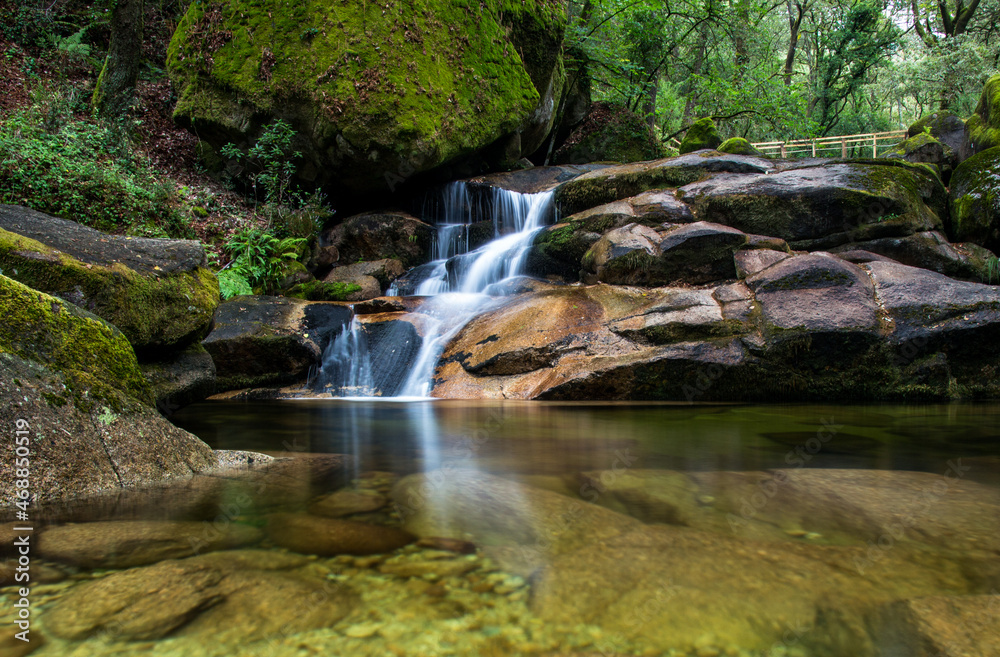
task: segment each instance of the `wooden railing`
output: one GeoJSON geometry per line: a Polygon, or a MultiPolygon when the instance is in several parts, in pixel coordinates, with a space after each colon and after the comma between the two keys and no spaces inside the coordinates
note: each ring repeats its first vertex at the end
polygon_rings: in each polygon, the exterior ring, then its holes
{"type": "Polygon", "coordinates": [[[878,157],[880,147],[883,153],[886,148],[896,145],[906,137],[906,129],[884,132],[830,137],[802,140],[754,143],[754,147],[766,155],[777,156],[781,158],[802,157],[865,157],[870,151],[871,157],[878,157]]]}

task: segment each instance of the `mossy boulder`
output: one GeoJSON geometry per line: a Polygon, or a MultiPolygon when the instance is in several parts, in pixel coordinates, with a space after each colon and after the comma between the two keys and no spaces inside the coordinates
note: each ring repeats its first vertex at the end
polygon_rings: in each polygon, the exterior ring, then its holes
{"type": "MultiPolygon", "coordinates": [[[[210,448],[193,436],[167,423],[151,405],[154,396],[138,365],[133,349],[122,333],[102,319],[63,300],[32,289],[5,276],[0,276],[0,421],[10,429],[3,445],[13,455],[15,429],[24,429],[30,442],[32,469],[32,491],[36,504],[62,500],[184,477],[216,467],[219,462],[210,448]]],[[[5,468],[0,474],[0,505],[12,505],[15,500],[15,468],[5,468]]]]}
{"type": "Polygon", "coordinates": [[[749,141],[743,138],[736,137],[725,140],[716,150],[723,153],[726,153],[759,157],[764,157],[764,153],[753,147],[749,141]]]}
{"type": "Polygon", "coordinates": [[[276,3],[263,0],[239,0],[235,2],[193,2],[179,24],[168,49],[167,69],[179,92],[174,118],[217,148],[231,141],[241,147],[252,143],[273,118],[285,119],[298,132],[295,146],[304,156],[296,176],[341,196],[391,190],[410,177],[495,145],[507,157],[532,153],[551,130],[554,106],[564,82],[561,51],[567,9],[561,0],[488,0],[482,3],[411,0],[383,5],[356,0],[333,4],[316,0],[293,3],[276,3]]]}
{"type": "Polygon", "coordinates": [[[974,114],[966,120],[965,128],[970,151],[974,153],[980,153],[991,148],[1000,147],[1000,73],[990,78],[984,87],[981,97],[974,114]]]}
{"type": "Polygon", "coordinates": [[[936,138],[928,133],[920,133],[901,142],[881,155],[882,158],[902,160],[914,163],[930,165],[940,174],[943,180],[947,180],[950,176],[951,170],[958,160],[957,154],[950,148],[946,147],[936,138]]]}
{"type": "MultiPolygon", "coordinates": [[[[951,112],[946,110],[939,111],[925,116],[909,126],[907,133],[907,139],[923,134],[927,134],[939,140],[942,145],[950,149],[961,159],[967,158],[969,154],[962,151],[965,147],[965,121],[951,112]]],[[[955,162],[956,167],[959,162],[955,162]]]]}
{"type": "Polygon", "coordinates": [[[338,224],[322,232],[320,244],[337,248],[340,264],[346,264],[390,258],[399,260],[406,269],[428,262],[435,231],[432,226],[404,212],[370,212],[348,217],[338,224]]]}
{"type": "Polygon", "coordinates": [[[762,174],[775,170],[774,164],[766,159],[737,155],[715,153],[711,154],[692,153],[683,156],[652,161],[611,166],[586,173],[562,184],[556,189],[555,200],[562,214],[567,216],[605,204],[635,196],[649,190],[677,187],[695,182],[713,173],[762,174]]]}
{"type": "Polygon", "coordinates": [[[682,155],[703,149],[716,150],[723,142],[714,122],[711,118],[705,117],[697,120],[690,126],[680,146],[679,151],[680,155],[682,155]]]}
{"type": "Polygon", "coordinates": [[[582,164],[600,161],[609,161],[625,163],[658,159],[666,155],[665,150],[649,125],[638,115],[622,106],[603,102],[593,103],[589,113],[581,125],[574,130],[555,154],[555,163],[560,164],[582,164]]]}
{"type": "Polygon", "coordinates": [[[1000,249],[1000,146],[977,154],[962,163],[953,173],[950,191],[950,215],[948,234],[953,241],[973,242],[996,252],[1000,249]]]}
{"type": "Polygon", "coordinates": [[[220,298],[217,278],[205,265],[205,251],[200,243],[191,241],[138,238],[111,235],[18,206],[0,206],[0,268],[7,275],[31,287],[62,298],[103,318],[119,328],[140,355],[176,350],[200,339],[208,332],[220,298]]]}
{"type": "Polygon", "coordinates": [[[59,405],[71,402],[88,411],[98,404],[115,406],[122,395],[147,404],[153,401],[151,388],[139,369],[134,351],[123,333],[102,319],[65,301],[28,287],[6,276],[0,276],[3,303],[0,333],[0,350],[25,359],[46,363],[48,368],[66,378],[69,384],[62,396],[52,402],[59,405]]]}
{"type": "Polygon", "coordinates": [[[731,226],[745,232],[783,238],[795,249],[820,250],[850,242],[942,229],[941,217],[947,214],[947,192],[937,176],[925,167],[895,160],[838,161],[823,165],[788,169],[765,175],[750,176],[720,175],[681,188],[678,193],[692,208],[697,219],[731,226]]]}
{"type": "Polygon", "coordinates": [[[222,391],[261,386],[281,385],[304,380],[311,367],[319,365],[325,348],[351,319],[350,307],[341,304],[310,302],[287,298],[258,296],[240,296],[220,305],[214,329],[203,343],[215,363],[217,375],[217,391],[222,391]]]}

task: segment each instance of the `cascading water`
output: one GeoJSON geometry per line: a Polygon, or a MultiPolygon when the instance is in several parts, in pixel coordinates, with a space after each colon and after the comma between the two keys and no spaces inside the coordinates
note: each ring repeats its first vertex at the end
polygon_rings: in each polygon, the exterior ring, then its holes
{"type": "Polygon", "coordinates": [[[402,328],[403,334],[379,336],[378,345],[370,348],[365,329],[357,320],[327,347],[318,379],[320,386],[337,396],[352,397],[380,394],[385,397],[424,398],[429,395],[436,363],[450,340],[476,315],[499,303],[505,292],[501,283],[522,273],[524,260],[535,236],[555,215],[552,192],[525,194],[490,187],[486,200],[476,194],[464,183],[453,183],[446,188],[435,211],[425,213],[425,218],[433,220],[437,228],[433,248],[435,260],[414,270],[389,290],[388,296],[402,295],[428,297],[419,308],[422,338],[417,349],[414,330],[402,328]],[[493,239],[470,251],[470,233],[479,217],[493,222],[493,239]],[[406,361],[405,372],[400,366],[401,359],[406,361]]]}

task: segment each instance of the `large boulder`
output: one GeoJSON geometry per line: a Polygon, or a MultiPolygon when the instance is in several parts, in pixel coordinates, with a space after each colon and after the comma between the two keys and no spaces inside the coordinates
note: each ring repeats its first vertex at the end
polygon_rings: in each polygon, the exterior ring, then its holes
{"type": "Polygon", "coordinates": [[[858,250],[880,255],[904,264],[929,270],[944,274],[953,278],[989,283],[998,278],[998,272],[990,272],[988,262],[993,255],[990,251],[974,243],[949,243],[939,231],[928,231],[901,237],[888,237],[845,245],[831,249],[832,253],[843,255],[858,250]]]}
{"type": "MultiPolygon", "coordinates": [[[[64,301],[0,276],[0,295],[4,304],[0,335],[0,420],[12,429],[5,440],[8,451],[15,453],[15,426],[24,430],[31,454],[32,492],[36,503],[57,501],[170,479],[190,477],[194,473],[215,468],[219,462],[210,448],[198,439],[166,422],[152,406],[153,394],[124,335],[103,320],[64,301]]],[[[0,492],[6,505],[15,502],[15,469],[7,468],[0,475],[0,492]]]]}
{"type": "Polygon", "coordinates": [[[201,344],[194,344],[182,351],[174,353],[163,359],[141,363],[140,367],[153,389],[156,407],[164,414],[168,416],[183,407],[202,400],[215,393],[216,369],[211,356],[201,344]]]}
{"type": "Polygon", "coordinates": [[[695,182],[712,173],[755,174],[764,174],[775,170],[775,164],[765,159],[737,155],[710,153],[692,153],[678,157],[653,161],[612,166],[584,174],[559,186],[556,191],[555,199],[563,215],[571,215],[607,203],[636,196],[647,190],[677,187],[695,182]]]}
{"type": "MultiPolygon", "coordinates": [[[[994,286],[960,281],[927,270],[910,267],[870,254],[860,266],[828,253],[792,255],[782,251],[740,249],[729,261],[745,279],[700,289],[621,287],[609,285],[539,287],[481,313],[462,328],[445,348],[434,375],[433,396],[457,398],[713,400],[897,399],[995,395],[1000,389],[993,372],[1000,362],[1000,291],[994,286]]],[[[655,230],[635,225],[615,247],[655,263],[655,230]]]]}
{"type": "Polygon", "coordinates": [[[555,154],[555,164],[582,164],[599,161],[609,161],[625,163],[652,160],[665,156],[664,148],[649,125],[640,117],[623,106],[602,102],[593,103],[587,117],[569,136],[555,154]]]}
{"type": "Polygon", "coordinates": [[[232,299],[220,305],[214,329],[203,343],[215,363],[218,391],[291,383],[304,379],[311,367],[318,365],[326,347],[351,319],[350,308],[342,304],[303,301],[276,297],[245,296],[232,299]]]}
{"type": "Polygon", "coordinates": [[[406,269],[414,267],[429,261],[434,231],[433,227],[406,213],[390,212],[373,212],[353,216],[345,219],[337,225],[323,232],[320,241],[321,245],[335,247],[340,258],[336,262],[348,265],[362,261],[374,261],[389,258],[398,259],[406,269]]]}
{"type": "Polygon", "coordinates": [[[1000,147],[1000,73],[990,78],[985,85],[981,97],[974,114],[967,119],[965,124],[966,136],[970,153],[980,153],[991,148],[1000,147]]]}
{"type": "Polygon", "coordinates": [[[217,149],[229,142],[244,146],[253,142],[272,118],[286,119],[297,132],[295,147],[305,160],[296,175],[342,197],[391,190],[408,178],[494,145],[486,157],[498,163],[513,161],[536,150],[550,130],[565,76],[560,55],[567,11],[563,2],[491,0],[477,5],[422,0],[385,7],[353,0],[333,10],[328,3],[310,1],[267,10],[247,0],[231,3],[193,3],[178,26],[168,49],[167,69],[180,93],[174,116],[217,149]]]}
{"type": "MultiPolygon", "coordinates": [[[[907,138],[915,137],[921,134],[928,134],[938,140],[942,145],[955,153],[959,158],[964,160],[968,155],[963,152],[965,137],[965,122],[959,117],[947,110],[942,110],[925,116],[909,126],[907,133],[907,138]]],[[[958,164],[957,160],[954,164],[958,164]]]]}
{"type": "Polygon", "coordinates": [[[947,210],[947,192],[936,175],[921,166],[889,160],[868,160],[792,168],[765,175],[719,175],[681,188],[682,199],[691,206],[698,219],[728,225],[750,233],[769,235],[787,240],[792,247],[813,250],[834,247],[847,242],[940,229],[947,210]]]}
{"type": "Polygon", "coordinates": [[[941,175],[943,180],[948,180],[952,168],[957,162],[957,156],[954,151],[946,147],[935,137],[927,133],[921,133],[913,137],[909,137],[881,155],[882,158],[903,160],[913,163],[931,165],[941,175]]]}
{"type": "Polygon", "coordinates": [[[633,223],[655,228],[665,223],[690,223],[694,218],[688,206],[676,198],[674,190],[665,189],[645,192],[636,196],[605,204],[576,213],[557,224],[544,229],[535,236],[533,247],[526,256],[525,270],[528,274],[542,277],[556,275],[566,280],[574,281],[578,278],[583,255],[608,231],[633,223]]]}
{"type": "Polygon", "coordinates": [[[682,155],[704,149],[713,150],[720,146],[723,142],[712,119],[705,117],[697,120],[689,127],[681,144],[678,152],[682,155]]]}
{"type": "Polygon", "coordinates": [[[582,259],[585,282],[602,282],[621,285],[639,285],[658,286],[683,283],[699,284],[736,278],[733,253],[748,243],[747,235],[731,227],[705,222],[697,222],[670,227],[660,232],[638,224],[632,224],[610,231],[594,244],[582,259]]]}
{"type": "Polygon", "coordinates": [[[949,236],[956,242],[974,242],[996,252],[1000,247],[1000,146],[979,153],[963,162],[955,171],[952,177],[950,192],[950,215],[948,229],[949,236]]]}
{"type": "Polygon", "coordinates": [[[0,268],[7,275],[29,286],[64,299],[109,321],[122,331],[140,355],[151,353],[158,355],[201,339],[209,330],[219,299],[219,286],[214,274],[206,267],[206,254],[201,244],[193,241],[140,238],[110,235],[75,223],[16,206],[0,206],[0,268]]]}

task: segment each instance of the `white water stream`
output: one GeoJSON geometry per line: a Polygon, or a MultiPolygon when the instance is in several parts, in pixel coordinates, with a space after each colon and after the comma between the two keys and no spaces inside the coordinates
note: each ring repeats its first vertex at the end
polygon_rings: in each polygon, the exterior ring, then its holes
{"type": "MultiPolygon", "coordinates": [[[[464,183],[453,183],[444,190],[433,249],[435,260],[416,269],[408,275],[406,290],[415,296],[428,297],[420,307],[422,340],[414,356],[404,357],[404,364],[396,356],[413,350],[384,348],[379,351],[381,357],[374,357],[369,347],[364,326],[355,318],[347,329],[329,345],[323,359],[320,378],[335,396],[352,397],[426,398],[430,395],[436,365],[447,344],[476,315],[495,306],[504,294],[501,283],[522,273],[524,260],[536,234],[554,215],[552,192],[526,194],[491,188],[484,207],[477,207],[474,196],[464,183]],[[469,252],[470,226],[481,214],[492,220],[495,239],[469,252]]],[[[387,295],[399,295],[401,289],[394,285],[387,295]]]]}

